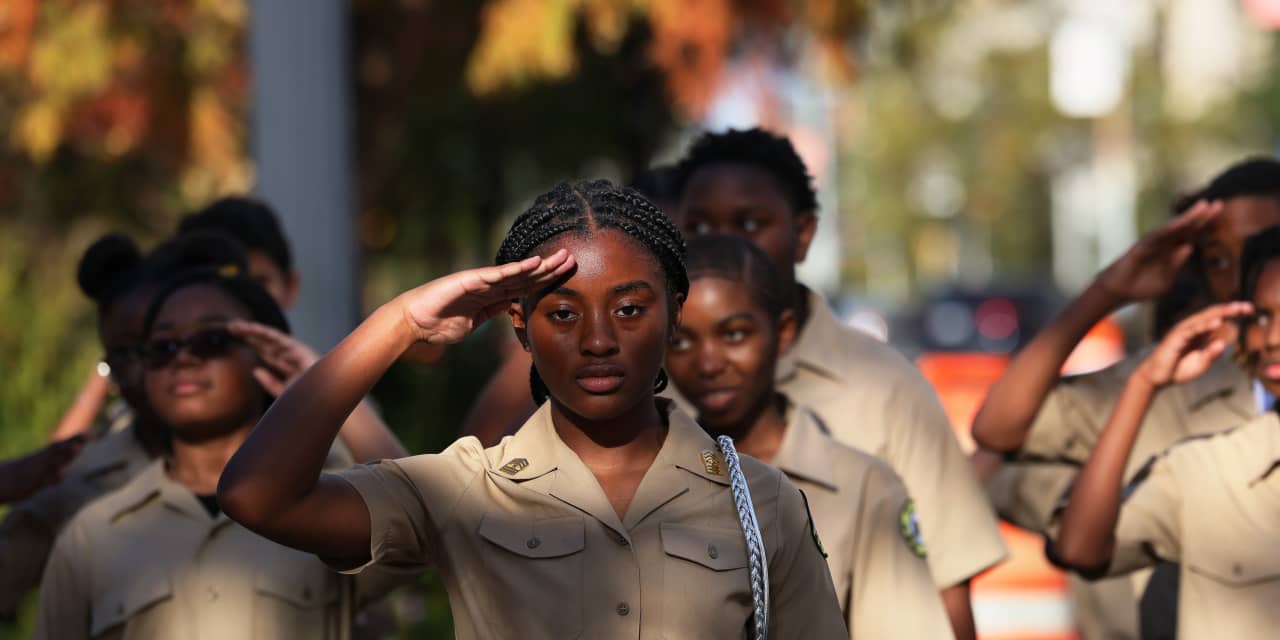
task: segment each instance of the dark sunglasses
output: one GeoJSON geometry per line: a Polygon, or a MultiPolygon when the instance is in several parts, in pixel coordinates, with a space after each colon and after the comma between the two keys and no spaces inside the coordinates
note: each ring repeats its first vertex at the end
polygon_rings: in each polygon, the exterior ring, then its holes
{"type": "Polygon", "coordinates": [[[193,356],[202,359],[218,358],[227,355],[239,339],[224,328],[202,330],[186,338],[166,338],[149,341],[139,350],[145,365],[151,369],[164,368],[173,362],[181,351],[185,349],[193,356]]]}

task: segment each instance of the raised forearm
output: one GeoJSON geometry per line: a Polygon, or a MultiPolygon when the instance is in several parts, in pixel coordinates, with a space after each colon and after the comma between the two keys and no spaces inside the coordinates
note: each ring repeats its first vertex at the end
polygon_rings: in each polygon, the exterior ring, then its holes
{"type": "Polygon", "coordinates": [[[314,488],[331,445],[344,423],[375,383],[414,340],[399,308],[394,301],[379,309],[327,355],[322,358],[278,397],[225,469],[219,487],[219,501],[230,516],[249,526],[262,525],[274,514],[282,513],[305,498],[314,488]]]}
{"type": "Polygon", "coordinates": [[[1114,546],[1114,531],[1117,522],[1126,465],[1139,429],[1156,389],[1144,376],[1134,375],[1128,382],[1094,450],[1077,478],[1061,521],[1060,532],[1053,544],[1056,557],[1066,565],[1082,570],[1094,570],[1109,564],[1114,546]]]}
{"type": "Polygon", "coordinates": [[[1124,302],[1095,282],[1079,296],[1047,327],[1010,361],[1008,368],[999,380],[990,387],[987,397],[974,420],[973,437],[982,447],[995,452],[1013,452],[1023,447],[1031,426],[1045,399],[1058,381],[1061,367],[1075,347],[1091,328],[1124,302]]]}

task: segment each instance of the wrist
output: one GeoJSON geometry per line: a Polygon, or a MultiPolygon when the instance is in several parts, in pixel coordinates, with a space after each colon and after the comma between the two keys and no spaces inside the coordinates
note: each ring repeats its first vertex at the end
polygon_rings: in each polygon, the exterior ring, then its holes
{"type": "Polygon", "coordinates": [[[1128,303],[1135,301],[1131,297],[1109,286],[1105,280],[1105,272],[1094,278],[1077,299],[1083,303],[1087,303],[1091,309],[1095,309],[1100,319],[1128,303]]]}
{"type": "Polygon", "coordinates": [[[393,343],[397,358],[422,339],[418,325],[414,322],[405,302],[403,294],[391,300],[375,311],[375,315],[380,317],[379,324],[383,326],[383,333],[389,337],[393,343]]]}
{"type": "Polygon", "coordinates": [[[1142,393],[1148,395],[1152,395],[1169,384],[1169,380],[1157,376],[1151,369],[1149,361],[1144,361],[1134,372],[1126,382],[1126,388],[1131,390],[1136,393],[1142,393]]]}

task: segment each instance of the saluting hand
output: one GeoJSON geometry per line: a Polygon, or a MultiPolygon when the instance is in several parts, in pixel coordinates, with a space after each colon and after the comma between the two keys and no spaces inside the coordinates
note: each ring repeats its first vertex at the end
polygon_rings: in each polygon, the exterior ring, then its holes
{"type": "Polygon", "coordinates": [[[1200,201],[1175,219],[1143,236],[1123,255],[1097,276],[1096,282],[1107,292],[1125,302],[1155,298],[1168,290],[1173,284],[1178,272],[1193,251],[1195,242],[1205,229],[1224,210],[1222,201],[1200,201]]]}
{"type": "Polygon", "coordinates": [[[398,299],[406,321],[419,341],[434,344],[447,344],[459,342],[485,321],[507,309],[513,299],[530,294],[555,282],[571,271],[576,264],[572,256],[562,249],[545,258],[534,256],[519,262],[462,271],[434,280],[402,294],[398,299]]]}
{"type": "Polygon", "coordinates": [[[1138,368],[1134,375],[1144,376],[1155,388],[1191,380],[1205,373],[1226,347],[1226,340],[1213,334],[1228,319],[1253,312],[1253,305],[1247,302],[1232,302],[1212,306],[1189,317],[1175,326],[1138,368]]]}
{"type": "Polygon", "coordinates": [[[227,327],[228,331],[245,341],[258,355],[264,366],[254,368],[253,375],[266,392],[277,397],[283,392],[285,388],[317,361],[319,357],[315,351],[299,340],[272,327],[260,323],[247,321],[231,321],[227,327]]]}

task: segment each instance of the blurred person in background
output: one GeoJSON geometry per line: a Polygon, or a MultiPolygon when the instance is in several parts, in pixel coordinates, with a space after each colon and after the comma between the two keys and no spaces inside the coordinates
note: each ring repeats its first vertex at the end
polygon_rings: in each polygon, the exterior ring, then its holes
{"type": "MultiPolygon", "coordinates": [[[[495,444],[504,436],[512,433],[537,410],[527,394],[528,373],[531,363],[529,357],[509,331],[497,336],[500,343],[500,364],[472,404],[463,422],[461,434],[476,436],[486,447],[495,444]]],[[[660,164],[635,177],[630,186],[669,216],[675,216],[678,203],[678,194],[674,188],[674,166],[660,164]]],[[[418,345],[417,349],[425,348],[429,345],[418,345]]]]}
{"type": "Polygon", "coordinates": [[[688,237],[718,232],[742,236],[759,246],[770,259],[792,297],[798,332],[792,348],[780,360],[776,375],[777,391],[813,411],[830,429],[834,439],[882,458],[900,475],[915,502],[910,518],[918,511],[932,575],[942,594],[956,637],[968,639],[976,637],[969,594],[969,580],[1000,562],[1007,555],[990,506],[933,388],[904,357],[885,344],[860,331],[842,325],[825,299],[796,280],[795,265],[804,260],[817,227],[817,197],[807,168],[788,139],[758,128],[705,134],[695,141],[677,166],[677,187],[681,193],[679,217],[688,237]]]}
{"type": "MultiPolygon", "coordinates": [[[[1174,207],[1175,219],[1144,237],[1093,281],[1060,315],[1012,359],[1006,372],[991,388],[974,421],[973,436],[981,447],[1007,460],[991,480],[989,492],[1000,516],[1028,530],[1045,533],[1057,522],[1065,496],[1094,447],[1124,385],[1146,355],[1146,351],[1101,371],[1063,379],[1058,375],[1069,354],[1093,325],[1128,303],[1159,298],[1157,329],[1209,302],[1225,302],[1233,299],[1245,239],[1255,232],[1280,223],[1280,162],[1269,158],[1252,158],[1231,166],[1203,188],[1181,199],[1174,207]],[[1205,288],[1196,294],[1185,289],[1198,282],[1205,288]]],[[[1126,480],[1140,471],[1142,462],[1186,437],[1219,432],[1267,409],[1256,404],[1246,376],[1225,355],[1194,381],[1166,386],[1155,396],[1126,471],[1126,480]]],[[[1073,613],[1084,638],[1172,637],[1177,588],[1177,567],[1157,565],[1153,574],[1142,570],[1126,577],[1087,584],[1073,578],[1071,584],[1073,613]]],[[[1228,335],[1235,326],[1229,323],[1220,329],[1228,335]]]]}
{"type": "Polygon", "coordinates": [[[885,461],[837,442],[820,418],[774,389],[774,372],[778,357],[790,347],[796,328],[791,300],[774,267],[758,247],[734,235],[711,235],[692,238],[688,244],[689,295],[665,362],[674,386],[696,408],[698,423],[712,434],[732,436],[738,451],[779,468],[805,493],[851,638],[910,638],[923,640],[954,637],[951,626],[927,565],[923,540],[911,519],[912,503],[901,480],[885,461]]]}
{"type": "Polygon", "coordinates": [[[1280,594],[1280,554],[1274,549],[1280,528],[1280,420],[1275,411],[1275,399],[1280,392],[1280,325],[1274,320],[1280,311],[1280,228],[1272,228],[1248,239],[1239,264],[1241,302],[1217,304],[1181,322],[1135,367],[1075,482],[1048,548],[1052,560],[1089,576],[1118,575],[1169,561],[1181,566],[1177,613],[1177,638],[1260,638],[1273,636],[1280,625],[1280,610],[1275,606],[1280,594]],[[1261,406],[1257,416],[1208,433],[1187,438],[1141,463],[1140,472],[1130,473],[1136,441],[1144,429],[1157,427],[1158,416],[1148,413],[1159,390],[1194,381],[1223,359],[1233,341],[1261,406]],[[1238,318],[1244,321],[1238,331],[1220,331],[1238,318]]]}
{"type": "Polygon", "coordinates": [[[0,505],[25,499],[48,485],[58,483],[63,477],[66,469],[76,457],[86,442],[86,436],[80,435],[47,445],[39,451],[7,461],[0,462],[0,505]]]}
{"type": "MultiPolygon", "coordinates": [[[[288,325],[272,296],[235,266],[197,269],[175,277],[156,291],[145,314],[143,347],[138,351],[147,406],[171,433],[167,454],[147,463],[125,486],[87,506],[72,518],[57,539],[42,580],[36,637],[62,640],[118,634],[130,638],[222,637],[231,638],[348,638],[353,615],[361,605],[393,584],[374,573],[359,582],[330,572],[313,556],[293,551],[249,532],[222,515],[214,496],[223,467],[288,378],[302,373],[279,355],[280,341],[271,332],[287,335],[288,325]],[[265,382],[265,370],[284,376],[278,387],[265,382]]],[[[331,454],[330,467],[349,467],[350,459],[331,454]]]]}

